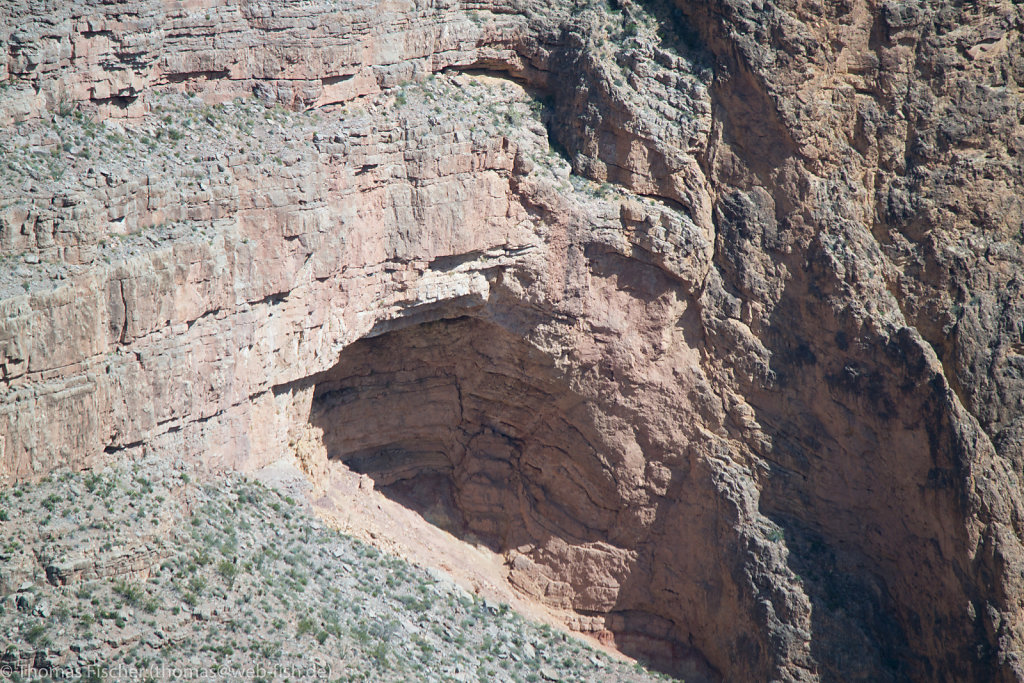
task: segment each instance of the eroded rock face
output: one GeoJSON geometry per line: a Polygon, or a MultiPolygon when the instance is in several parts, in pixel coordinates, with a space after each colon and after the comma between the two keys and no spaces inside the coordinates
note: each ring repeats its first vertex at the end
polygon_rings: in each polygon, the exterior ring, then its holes
{"type": "MultiPolygon", "coordinates": [[[[328,456],[374,478],[377,488],[458,536],[479,539],[506,556],[512,584],[549,607],[586,614],[578,625],[698,681],[716,678],[681,629],[706,629],[708,624],[683,624],[672,620],[679,606],[652,600],[652,593],[668,596],[693,564],[687,558],[700,539],[685,537],[692,520],[680,523],[679,510],[696,508],[693,518],[705,517],[693,495],[708,482],[694,481],[684,495],[682,482],[666,481],[673,474],[659,462],[647,462],[631,426],[599,387],[556,367],[554,360],[496,321],[467,317],[423,324],[357,342],[343,351],[338,366],[314,378],[309,422],[322,433],[328,456]],[[669,485],[676,489],[670,511],[656,499],[669,485]]],[[[716,620],[711,613],[698,618],[716,620]]]]}
{"type": "Polygon", "coordinates": [[[194,458],[214,468],[256,468],[303,444],[375,477],[378,486],[444,527],[483,539],[506,556],[510,581],[572,622],[692,678],[735,680],[1020,680],[1024,567],[1021,543],[1022,382],[1020,98],[1020,6],[906,3],[679,3],[549,7],[542,3],[253,4],[167,10],[161,3],[7,7],[0,112],[4,158],[0,234],[4,255],[0,325],[0,471],[8,480],[34,477],[62,463],[86,467],[113,450],[194,458]]]}

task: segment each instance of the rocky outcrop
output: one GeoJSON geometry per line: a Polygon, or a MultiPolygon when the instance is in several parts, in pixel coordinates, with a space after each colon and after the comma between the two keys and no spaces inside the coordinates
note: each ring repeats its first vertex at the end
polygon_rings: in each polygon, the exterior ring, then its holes
{"type": "Polygon", "coordinates": [[[253,469],[295,449],[321,454],[373,477],[380,489],[454,532],[479,538],[506,557],[510,582],[574,624],[690,677],[711,680],[1018,680],[1022,643],[1021,464],[1021,329],[1020,8],[911,4],[691,2],[550,7],[535,3],[259,4],[167,9],[158,3],[6,8],[0,141],[6,162],[0,218],[4,264],[0,324],[0,470],[10,480],[36,477],[60,464],[87,467],[113,452],[174,454],[217,468],[253,469]]]}

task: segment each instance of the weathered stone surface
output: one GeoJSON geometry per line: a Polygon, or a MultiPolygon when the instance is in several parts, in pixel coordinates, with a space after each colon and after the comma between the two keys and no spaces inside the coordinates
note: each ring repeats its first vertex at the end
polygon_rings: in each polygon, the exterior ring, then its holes
{"type": "Polygon", "coordinates": [[[510,582],[574,624],[697,680],[1020,680],[1024,630],[1021,478],[1024,474],[1024,313],[1022,301],[1021,8],[1011,4],[679,2],[548,7],[542,3],[257,3],[201,9],[152,3],[13,5],[3,9],[0,110],[5,167],[0,208],[0,473],[9,480],[35,477],[62,463],[86,467],[114,451],[163,453],[220,468],[252,469],[293,451],[314,480],[340,459],[441,526],[483,539],[507,558],[510,582]]]}

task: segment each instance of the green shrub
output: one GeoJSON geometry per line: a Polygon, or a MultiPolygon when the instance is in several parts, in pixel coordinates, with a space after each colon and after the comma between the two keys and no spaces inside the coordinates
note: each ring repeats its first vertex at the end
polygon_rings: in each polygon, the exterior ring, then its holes
{"type": "Polygon", "coordinates": [[[129,584],[123,581],[118,581],[114,587],[114,592],[122,597],[129,605],[135,605],[139,603],[144,595],[144,591],[140,586],[129,584]]]}
{"type": "Polygon", "coordinates": [[[217,569],[218,573],[222,576],[229,586],[232,586],[238,573],[238,568],[236,564],[229,560],[225,559],[218,563],[217,569]]]}
{"type": "Polygon", "coordinates": [[[300,619],[297,626],[297,635],[302,636],[312,631],[316,623],[309,617],[305,617],[300,619]]]}

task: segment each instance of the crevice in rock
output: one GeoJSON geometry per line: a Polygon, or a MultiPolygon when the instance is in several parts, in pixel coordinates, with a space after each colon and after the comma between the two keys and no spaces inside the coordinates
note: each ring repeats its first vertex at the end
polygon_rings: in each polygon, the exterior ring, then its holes
{"type": "Polygon", "coordinates": [[[123,315],[124,316],[118,337],[118,344],[123,345],[127,342],[129,321],[128,306],[124,291],[124,282],[122,279],[119,283],[119,290],[123,315]]]}
{"type": "Polygon", "coordinates": [[[321,78],[321,83],[326,86],[348,81],[354,78],[355,74],[343,74],[345,75],[331,76],[326,76],[321,78]]]}
{"type": "Polygon", "coordinates": [[[138,94],[133,94],[129,95],[116,95],[108,97],[102,97],[98,98],[94,97],[89,100],[93,105],[113,105],[120,109],[126,109],[138,100],[138,94]]]}
{"type": "Polygon", "coordinates": [[[113,443],[105,447],[103,452],[108,455],[116,454],[122,452],[140,448],[145,445],[145,441],[135,441],[135,442],[119,445],[113,443]]]}
{"type": "Polygon", "coordinates": [[[213,70],[168,74],[166,78],[169,83],[180,83],[192,80],[200,79],[211,80],[228,78],[230,73],[227,68],[222,70],[213,70]]]}

